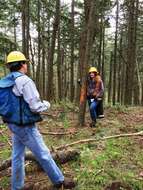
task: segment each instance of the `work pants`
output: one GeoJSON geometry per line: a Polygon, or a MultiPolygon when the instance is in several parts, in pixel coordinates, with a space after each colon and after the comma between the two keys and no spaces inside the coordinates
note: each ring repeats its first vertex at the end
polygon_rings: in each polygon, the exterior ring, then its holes
{"type": "Polygon", "coordinates": [[[24,182],[25,172],[24,167],[25,153],[25,149],[26,147],[31,150],[37,160],[52,182],[53,184],[57,184],[62,182],[64,181],[64,177],[62,173],[56,164],[51,155],[49,150],[45,144],[42,137],[37,128],[34,124],[29,126],[18,126],[14,124],[8,124],[9,129],[11,130],[13,134],[12,141],[13,146],[12,155],[12,190],[19,190],[23,188],[24,186],[24,182]]]}

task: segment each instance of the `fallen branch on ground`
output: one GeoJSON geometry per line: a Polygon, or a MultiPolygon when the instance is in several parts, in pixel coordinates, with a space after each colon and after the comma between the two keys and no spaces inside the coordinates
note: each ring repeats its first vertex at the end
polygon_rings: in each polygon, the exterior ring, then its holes
{"type": "Polygon", "coordinates": [[[105,140],[117,138],[126,137],[139,136],[143,136],[143,131],[139,131],[141,132],[133,133],[121,134],[117,135],[109,136],[96,139],[90,138],[92,139],[85,139],[81,140],[68,144],[60,146],[55,148],[56,150],[60,150],[66,148],[79,144],[81,144],[93,142],[104,141],[105,140]]]}
{"type": "MultiPolygon", "coordinates": [[[[66,151],[58,151],[51,153],[54,160],[59,163],[62,164],[68,163],[67,162],[72,160],[76,158],[80,154],[79,151],[75,150],[70,150],[66,151]]],[[[0,171],[4,170],[10,167],[11,165],[11,158],[10,158],[6,160],[0,165],[0,171]]],[[[39,166],[39,164],[36,159],[34,155],[30,152],[27,152],[25,156],[25,160],[28,161],[35,161],[39,166]]]]}
{"type": "Polygon", "coordinates": [[[103,172],[105,170],[103,169],[102,169],[97,172],[95,172],[97,173],[93,175],[96,176],[103,172]]]}
{"type": "Polygon", "coordinates": [[[76,133],[78,132],[76,131],[72,132],[74,131],[62,132],[47,132],[41,131],[39,132],[43,135],[72,135],[76,133]]]}
{"type": "Polygon", "coordinates": [[[46,112],[42,112],[41,115],[51,117],[53,119],[57,119],[58,115],[53,115],[46,112]]]}

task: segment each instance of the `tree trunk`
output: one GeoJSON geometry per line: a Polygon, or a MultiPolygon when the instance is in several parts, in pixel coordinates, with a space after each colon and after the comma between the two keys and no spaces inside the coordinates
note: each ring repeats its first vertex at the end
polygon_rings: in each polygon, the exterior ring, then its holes
{"type": "MultiPolygon", "coordinates": [[[[91,0],[89,4],[88,4],[90,8],[89,9],[89,14],[87,22],[85,27],[87,28],[85,30],[87,34],[85,42],[86,42],[85,49],[85,55],[83,61],[82,81],[81,88],[80,97],[79,114],[79,123],[82,127],[84,125],[85,115],[86,102],[86,98],[87,78],[87,72],[89,68],[90,59],[91,55],[92,46],[93,44],[93,40],[95,28],[94,24],[95,22],[95,10],[96,12],[95,5],[95,1],[93,0],[91,0]]],[[[85,3],[87,3],[86,0],[85,3]]]]}
{"type": "Polygon", "coordinates": [[[101,12],[101,17],[100,30],[99,44],[98,58],[98,71],[101,72],[101,68],[102,68],[101,64],[102,58],[102,48],[103,34],[103,15],[101,12]]]}
{"type": "Polygon", "coordinates": [[[127,55],[127,59],[126,76],[125,94],[125,104],[127,105],[131,105],[133,102],[133,87],[134,83],[135,65],[135,35],[134,37],[135,33],[135,0],[129,0],[128,7],[128,35],[128,40],[127,55]]]}
{"type": "Polygon", "coordinates": [[[138,62],[136,61],[135,77],[134,83],[135,81],[134,90],[134,105],[140,105],[141,101],[141,91],[142,87],[141,82],[139,70],[138,62]]]}
{"type": "MultiPolygon", "coordinates": [[[[120,103],[121,103],[121,86],[122,72],[122,60],[120,55],[119,57],[118,72],[118,83],[117,88],[118,86],[117,93],[117,102],[120,103]]],[[[122,54],[122,34],[121,32],[120,42],[120,46],[119,49],[120,47],[120,52],[118,52],[122,54]]]]}
{"type": "MultiPolygon", "coordinates": [[[[61,102],[62,98],[62,59],[61,54],[62,56],[61,41],[61,31],[60,24],[59,24],[58,31],[58,48],[57,53],[58,51],[57,58],[57,74],[58,80],[57,78],[58,82],[58,98],[61,102]]],[[[59,23],[60,23],[60,14],[59,16],[59,23]]]]}
{"type": "Polygon", "coordinates": [[[109,71],[110,69],[109,77],[108,90],[108,103],[111,103],[112,91],[113,75],[113,52],[111,52],[110,59],[110,67],[109,71]]]}
{"type": "Polygon", "coordinates": [[[42,87],[42,97],[44,100],[46,95],[45,92],[45,86],[46,88],[45,83],[45,79],[46,81],[45,76],[45,70],[46,72],[45,67],[45,40],[43,37],[42,42],[42,85],[41,83],[42,87]]]}
{"type": "Polygon", "coordinates": [[[51,44],[49,57],[48,68],[48,91],[47,96],[48,100],[51,100],[53,98],[54,94],[54,88],[53,84],[54,86],[53,79],[53,64],[54,60],[55,46],[57,33],[59,25],[59,21],[60,9],[60,0],[56,0],[56,9],[54,21],[53,26],[52,39],[51,44]]]}
{"type": "Polygon", "coordinates": [[[126,77],[126,63],[124,60],[122,64],[122,69],[121,74],[122,72],[121,84],[121,88],[122,86],[121,91],[121,104],[124,105],[125,97],[125,85],[126,81],[125,83],[126,77]]]}
{"type": "MultiPolygon", "coordinates": [[[[29,26],[30,22],[29,13],[30,9],[29,8],[29,0],[21,0],[22,10],[22,16],[21,14],[22,18],[22,51],[26,57],[28,60],[29,58],[29,26]]],[[[30,75],[30,64],[28,64],[28,75],[30,75]]]]}
{"type": "Polygon", "coordinates": [[[27,8],[26,6],[27,2],[27,0],[21,0],[21,4],[22,14],[21,13],[22,20],[22,50],[25,55],[26,55],[26,51],[27,53],[26,48],[26,12],[25,12],[27,8]]]}
{"type": "Polygon", "coordinates": [[[38,28],[37,26],[38,30],[38,60],[36,72],[36,82],[38,90],[41,91],[40,88],[41,88],[40,83],[41,69],[41,25],[40,27],[41,21],[41,14],[40,16],[41,8],[41,4],[40,0],[38,0],[37,4],[37,8],[38,12],[37,10],[38,24],[38,28]]]}
{"type": "Polygon", "coordinates": [[[87,37],[87,25],[86,27],[89,17],[90,2],[88,0],[84,0],[84,6],[85,18],[84,23],[82,27],[83,27],[83,29],[80,35],[79,51],[79,61],[77,75],[77,86],[76,97],[76,101],[78,105],[80,104],[80,100],[81,88],[83,73],[84,68],[84,64],[83,64],[84,62],[86,49],[87,37]]]}
{"type": "Polygon", "coordinates": [[[103,24],[103,33],[102,37],[103,35],[103,40],[102,45],[103,43],[102,48],[102,78],[104,85],[105,83],[105,28],[103,24]]]}
{"type": "Polygon", "coordinates": [[[73,103],[74,97],[74,87],[75,89],[74,84],[74,8],[75,0],[72,0],[71,11],[71,71],[70,86],[70,99],[73,103]]]}
{"type": "Polygon", "coordinates": [[[136,0],[135,15],[135,20],[134,35],[134,39],[135,43],[134,41],[135,45],[134,47],[135,51],[134,49],[135,55],[134,54],[135,58],[135,70],[134,85],[134,104],[136,105],[140,105],[141,101],[141,81],[140,77],[139,68],[137,57],[137,34],[138,22],[139,6],[139,0],[136,0]]]}
{"type": "Polygon", "coordinates": [[[17,39],[16,26],[16,16],[14,12],[14,37],[15,49],[17,48],[17,39]]]}
{"type": "Polygon", "coordinates": [[[47,31],[47,43],[46,41],[47,46],[47,50],[45,51],[47,51],[46,56],[46,86],[45,84],[46,88],[46,101],[48,99],[48,97],[47,99],[49,91],[48,88],[48,74],[49,66],[48,68],[49,61],[50,49],[51,43],[50,38],[51,40],[51,30],[50,32],[51,26],[50,19],[48,19],[47,24],[48,25],[47,28],[48,26],[47,31]]]}
{"type": "Polygon", "coordinates": [[[115,35],[114,50],[114,58],[113,73],[113,105],[115,105],[116,101],[116,90],[117,88],[116,89],[117,78],[116,80],[117,72],[117,48],[118,34],[118,29],[119,15],[119,2],[120,1],[116,0],[117,9],[116,10],[116,28],[115,35]]]}
{"type": "Polygon", "coordinates": [[[80,97],[81,85],[82,81],[83,67],[83,63],[85,54],[86,44],[87,34],[85,29],[84,29],[81,34],[80,38],[79,53],[79,61],[77,75],[77,86],[76,97],[76,101],[79,106],[80,97]]]}
{"type": "Polygon", "coordinates": [[[143,81],[142,83],[142,93],[141,102],[142,107],[143,105],[143,81]]]}
{"type": "Polygon", "coordinates": [[[35,66],[34,53],[32,44],[32,40],[30,34],[29,35],[29,46],[31,55],[31,59],[32,63],[31,61],[32,69],[32,77],[34,81],[36,78],[35,73],[36,75],[35,70],[35,66]]]}

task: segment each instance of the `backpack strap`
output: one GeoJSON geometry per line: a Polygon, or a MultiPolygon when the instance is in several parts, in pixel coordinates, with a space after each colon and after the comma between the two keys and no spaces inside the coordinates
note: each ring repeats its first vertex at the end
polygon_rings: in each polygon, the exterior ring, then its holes
{"type": "Polygon", "coordinates": [[[0,88],[3,88],[10,87],[14,86],[15,82],[15,79],[19,77],[25,75],[23,73],[17,72],[12,72],[5,77],[0,80],[0,88]]]}

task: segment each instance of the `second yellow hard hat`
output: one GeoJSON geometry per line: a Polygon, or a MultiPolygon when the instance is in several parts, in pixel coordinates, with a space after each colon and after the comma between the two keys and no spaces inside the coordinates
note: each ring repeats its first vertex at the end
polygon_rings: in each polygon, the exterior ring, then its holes
{"type": "Polygon", "coordinates": [[[94,72],[98,73],[97,69],[95,67],[91,67],[89,70],[89,73],[94,72]]]}

